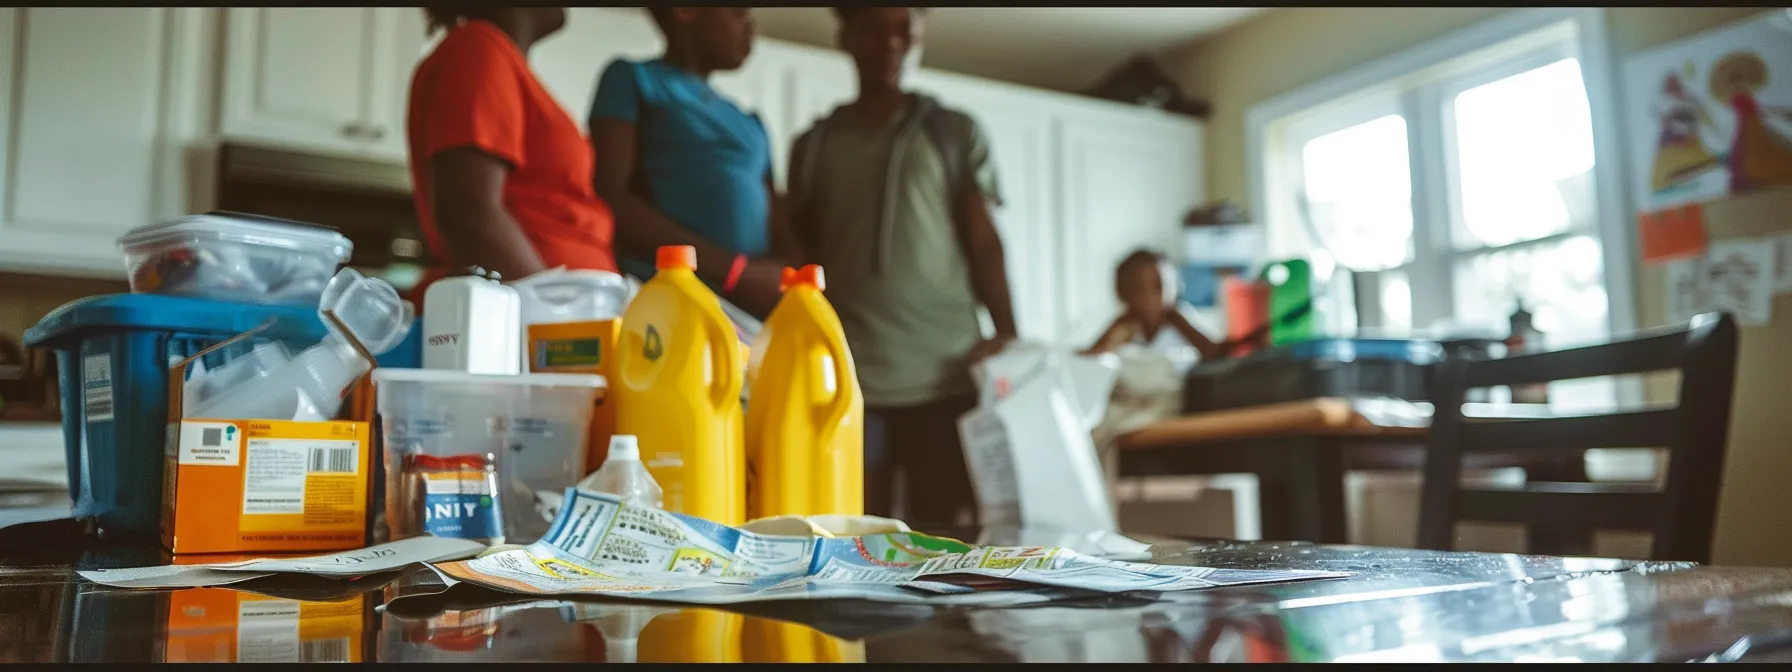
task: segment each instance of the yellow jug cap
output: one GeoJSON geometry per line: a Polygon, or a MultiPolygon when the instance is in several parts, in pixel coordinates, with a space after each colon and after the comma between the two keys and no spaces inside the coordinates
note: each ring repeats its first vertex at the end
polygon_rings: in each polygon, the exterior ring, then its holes
{"type": "Polygon", "coordinates": [[[791,288],[799,285],[812,287],[818,291],[825,291],[825,280],[822,266],[811,264],[798,269],[784,267],[780,284],[780,291],[787,291],[791,288]]]}
{"type": "Polygon", "coordinates": [[[656,269],[661,270],[678,269],[695,271],[697,264],[696,249],[692,246],[678,245],[659,246],[656,256],[656,269]]]}

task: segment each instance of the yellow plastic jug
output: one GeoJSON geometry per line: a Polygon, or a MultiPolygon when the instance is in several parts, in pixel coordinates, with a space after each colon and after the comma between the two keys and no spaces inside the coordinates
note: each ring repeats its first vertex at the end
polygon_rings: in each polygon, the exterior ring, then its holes
{"type": "Polygon", "coordinates": [[[806,625],[763,618],[746,619],[742,626],[741,661],[751,663],[865,663],[864,641],[836,638],[806,625]]]}
{"type": "Polygon", "coordinates": [[[695,249],[688,246],[668,246],[658,249],[656,277],[644,284],[624,313],[616,355],[616,379],[610,383],[616,400],[616,433],[637,435],[644,464],[663,490],[665,509],[728,525],[744,523],[744,463],[741,398],[743,364],[737,338],[715,295],[695,276],[695,249]]]}
{"type": "Polygon", "coordinates": [[[693,607],[674,613],[655,616],[640,632],[636,659],[643,663],[743,663],[742,649],[743,625],[745,617],[741,614],[713,609],[693,607]]]}
{"type": "Polygon", "coordinates": [[[855,516],[863,514],[863,402],[854,367],[837,314],[823,296],[824,277],[820,266],[810,265],[799,270],[785,269],[783,296],[765,322],[754,343],[748,369],[750,395],[746,416],[747,504],[749,519],[786,515],[806,516],[828,514],[855,516]]]}

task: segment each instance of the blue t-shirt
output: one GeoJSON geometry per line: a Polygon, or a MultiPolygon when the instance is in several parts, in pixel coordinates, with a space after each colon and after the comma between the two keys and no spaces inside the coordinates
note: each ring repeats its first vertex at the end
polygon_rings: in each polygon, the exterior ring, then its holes
{"type": "MultiPolygon", "coordinates": [[[[590,113],[590,120],[612,119],[637,125],[637,170],[644,181],[650,202],[665,215],[712,243],[753,257],[767,252],[770,199],[766,186],[771,168],[769,141],[759,116],[745,112],[699,77],[659,60],[637,63],[619,59],[606,67],[600,77],[590,113]]],[[[652,276],[652,259],[631,258],[618,252],[619,265],[626,271],[644,278],[652,276]]]]}

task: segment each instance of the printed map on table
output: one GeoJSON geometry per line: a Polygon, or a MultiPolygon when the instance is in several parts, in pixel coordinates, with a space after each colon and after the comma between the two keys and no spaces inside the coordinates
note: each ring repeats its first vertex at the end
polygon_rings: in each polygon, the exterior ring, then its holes
{"type": "Polygon", "coordinates": [[[1217,587],[1346,577],[1346,573],[1297,570],[1238,570],[1123,562],[1091,557],[1058,547],[970,547],[961,542],[909,532],[846,538],[821,538],[759,535],[676,513],[628,505],[607,494],[568,489],[566,501],[548,534],[534,544],[465,561],[431,565],[450,582],[466,582],[522,594],[611,596],[701,604],[722,604],[776,600],[855,599],[892,602],[1012,605],[1052,600],[1071,590],[1106,592],[1178,591],[1217,587]]]}

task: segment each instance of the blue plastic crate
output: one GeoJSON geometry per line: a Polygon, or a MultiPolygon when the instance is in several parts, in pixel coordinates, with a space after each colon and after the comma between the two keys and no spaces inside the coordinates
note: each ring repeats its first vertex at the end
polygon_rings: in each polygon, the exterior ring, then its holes
{"type": "Polygon", "coordinates": [[[271,327],[254,337],[207,354],[202,361],[211,370],[269,340],[281,341],[294,353],[321,340],[327,331],[314,309],[233,303],[182,297],[139,294],[119,294],[83,298],[56,309],[24,334],[27,345],[54,350],[58,361],[70,489],[75,517],[92,521],[106,534],[149,535],[157,533],[161,514],[170,365],[204,349],[273,320],[271,327]]]}

